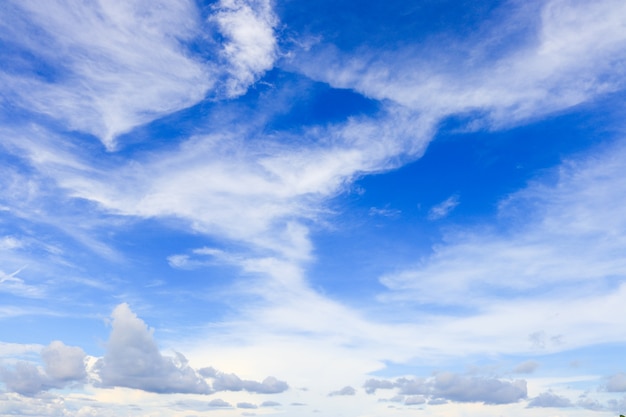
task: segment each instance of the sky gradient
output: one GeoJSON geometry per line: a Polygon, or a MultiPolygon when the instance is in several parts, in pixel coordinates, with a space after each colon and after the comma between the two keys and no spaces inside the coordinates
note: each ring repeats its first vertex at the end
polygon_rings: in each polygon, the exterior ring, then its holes
{"type": "Polygon", "coordinates": [[[620,0],[471,1],[461,0],[217,0],[47,0],[6,0],[0,10],[0,416],[158,417],[295,416],[361,417],[396,416],[497,417],[616,416],[626,410],[626,4],[620,0]]]}

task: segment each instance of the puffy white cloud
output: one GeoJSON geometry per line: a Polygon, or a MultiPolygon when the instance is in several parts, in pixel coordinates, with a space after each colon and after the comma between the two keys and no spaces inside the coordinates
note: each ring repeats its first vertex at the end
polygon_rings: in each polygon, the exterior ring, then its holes
{"type": "Polygon", "coordinates": [[[152,392],[167,393],[188,393],[207,394],[211,392],[208,385],[193,368],[189,367],[188,362],[182,354],[176,352],[176,357],[166,357],[161,354],[153,337],[153,331],[131,311],[128,305],[124,303],[117,306],[112,313],[112,330],[106,346],[106,352],[103,358],[98,361],[95,368],[101,380],[101,385],[105,387],[112,387],[119,386],[139,389],[152,392]]]}
{"type": "Polygon", "coordinates": [[[369,394],[373,394],[379,389],[391,389],[397,386],[393,381],[372,378],[366,381],[364,385],[365,391],[369,394]]]}
{"type": "Polygon", "coordinates": [[[82,380],[86,377],[85,360],[85,352],[79,347],[67,346],[60,341],[54,341],[43,349],[41,355],[45,365],[45,371],[47,375],[56,380],[61,381],[75,381],[82,380]]]}
{"type": "Polygon", "coordinates": [[[274,407],[281,406],[281,403],[274,401],[263,401],[260,406],[263,407],[274,407]]]}
{"type": "Polygon", "coordinates": [[[449,373],[440,373],[435,376],[433,384],[433,389],[436,396],[459,402],[482,402],[490,404],[503,404],[516,402],[527,397],[526,381],[522,380],[506,381],[493,378],[485,378],[465,377],[460,375],[449,373]]]}
{"type": "Polygon", "coordinates": [[[0,378],[9,392],[15,392],[27,396],[32,396],[54,388],[63,388],[73,383],[84,381],[86,377],[85,354],[81,348],[68,346],[59,341],[55,341],[41,350],[41,354],[44,364],[43,368],[33,363],[25,361],[18,361],[12,365],[0,366],[0,378]]]}
{"type": "Polygon", "coordinates": [[[221,399],[214,399],[208,402],[208,406],[214,408],[231,408],[232,406],[231,404],[221,399]]]}
{"type": "Polygon", "coordinates": [[[426,397],[422,395],[415,395],[413,396],[409,396],[405,398],[404,403],[406,405],[418,405],[426,403],[426,397]]]}
{"type": "Polygon", "coordinates": [[[52,382],[42,370],[34,364],[25,361],[21,361],[10,367],[0,367],[0,378],[8,391],[18,393],[22,395],[31,396],[54,387],[51,383],[52,382]]]}
{"type": "Polygon", "coordinates": [[[604,410],[606,409],[605,405],[604,405],[597,400],[598,399],[591,398],[583,394],[579,400],[576,403],[577,406],[588,410],[592,410],[597,411],[604,410]]]}
{"type": "Polygon", "coordinates": [[[231,373],[230,374],[221,372],[211,367],[207,368],[203,368],[198,371],[203,377],[213,379],[212,387],[216,391],[240,391],[244,390],[249,392],[267,394],[274,394],[286,391],[289,387],[287,383],[270,376],[266,378],[261,382],[250,380],[243,380],[236,375],[231,373]]]}
{"type": "Polygon", "coordinates": [[[618,373],[609,377],[606,387],[607,391],[612,392],[626,392],[626,373],[618,373]]]}
{"type": "Polygon", "coordinates": [[[356,393],[356,389],[350,386],[346,386],[341,389],[336,391],[332,391],[329,395],[330,396],[354,396],[356,393]]]}
{"type": "Polygon", "coordinates": [[[503,380],[494,378],[471,377],[448,372],[440,372],[429,378],[399,378],[394,381],[379,379],[369,379],[364,386],[367,393],[373,394],[379,389],[397,389],[399,394],[412,396],[416,400],[429,398],[429,404],[431,400],[443,399],[458,402],[482,402],[486,404],[501,404],[514,403],[526,398],[527,394],[526,380],[503,380]]]}
{"type": "Polygon", "coordinates": [[[237,408],[246,409],[255,409],[259,407],[254,404],[246,402],[240,402],[238,403],[237,404],[237,408]]]}
{"type": "Polygon", "coordinates": [[[545,392],[540,394],[536,397],[531,400],[528,404],[528,408],[537,407],[556,407],[560,408],[565,407],[572,407],[574,406],[568,398],[557,395],[550,392],[545,392]]]}

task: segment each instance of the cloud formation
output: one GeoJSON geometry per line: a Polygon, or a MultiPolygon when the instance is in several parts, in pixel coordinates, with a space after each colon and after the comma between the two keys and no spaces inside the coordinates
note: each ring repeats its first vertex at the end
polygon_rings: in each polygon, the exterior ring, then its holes
{"type": "Polygon", "coordinates": [[[567,398],[555,394],[550,392],[545,392],[534,398],[529,402],[528,406],[529,408],[538,407],[557,407],[555,408],[571,407],[573,406],[572,402],[567,398]]]}
{"type": "Polygon", "coordinates": [[[607,391],[612,392],[626,392],[626,373],[618,373],[611,376],[608,381],[606,387],[607,391]]]}
{"type": "Polygon", "coordinates": [[[447,236],[445,245],[435,247],[434,253],[415,268],[381,277],[381,282],[393,291],[403,290],[402,294],[418,302],[459,303],[467,304],[472,298],[467,296],[469,292],[481,297],[498,297],[499,292],[523,295],[537,289],[548,289],[558,285],[562,288],[576,289],[585,286],[596,289],[602,288],[608,277],[622,275],[626,270],[626,261],[611,255],[626,250],[626,244],[619,236],[626,233],[626,216],[620,208],[626,201],[626,188],[622,180],[623,170],[621,159],[626,152],[623,144],[618,143],[607,149],[597,151],[595,155],[566,161],[551,178],[532,183],[525,189],[511,195],[500,203],[500,215],[508,224],[519,225],[506,228],[478,227],[447,236]]]}
{"type": "Polygon", "coordinates": [[[356,389],[350,386],[346,386],[341,389],[336,391],[333,391],[328,394],[330,396],[354,396],[356,393],[356,389]]]}
{"type": "Polygon", "coordinates": [[[153,337],[153,330],[148,328],[146,324],[134,314],[126,303],[117,306],[113,311],[112,316],[111,333],[107,343],[104,357],[98,361],[96,368],[103,387],[125,387],[160,393],[186,393],[207,394],[211,392],[210,387],[198,373],[188,365],[187,359],[181,353],[176,353],[176,357],[168,357],[161,354],[153,337]]]}
{"type": "Polygon", "coordinates": [[[70,128],[97,135],[109,150],[117,147],[117,136],[163,115],[182,109],[202,100],[214,81],[211,68],[190,55],[182,45],[197,36],[200,30],[198,13],[193,2],[160,0],[155,3],[142,0],[123,2],[73,2],[70,8],[64,1],[52,0],[44,7],[36,1],[14,1],[2,9],[3,22],[12,22],[10,27],[3,23],[0,35],[5,42],[26,52],[31,58],[26,70],[15,68],[20,62],[9,61],[0,76],[0,85],[14,104],[62,121],[70,128]],[[51,68],[50,80],[36,75],[35,67],[43,65],[51,68]],[[28,32],[33,35],[28,37],[19,36],[20,32],[28,32]]]}
{"type": "Polygon", "coordinates": [[[40,352],[44,363],[43,368],[30,362],[24,361],[19,361],[12,365],[6,365],[0,366],[0,379],[5,385],[7,391],[27,396],[32,396],[51,389],[60,389],[74,383],[80,383],[86,381],[85,354],[81,348],[68,346],[59,341],[54,341],[40,352]]]}
{"type": "Polygon", "coordinates": [[[236,375],[231,373],[229,374],[218,371],[211,367],[207,368],[203,368],[198,371],[202,376],[213,380],[212,386],[215,391],[246,391],[254,393],[267,394],[276,394],[286,391],[289,387],[287,383],[271,376],[266,378],[261,382],[250,380],[243,380],[236,375]]]}
{"type": "Polygon", "coordinates": [[[445,400],[459,402],[482,402],[486,404],[505,404],[517,402],[526,398],[527,394],[526,380],[516,380],[510,381],[493,378],[470,377],[449,372],[438,373],[430,378],[399,378],[394,381],[377,379],[369,379],[364,385],[366,392],[372,394],[381,389],[396,389],[399,394],[413,396],[415,401],[419,398],[428,398],[432,400],[445,400]]]}
{"type": "Polygon", "coordinates": [[[419,112],[434,114],[440,117],[455,114],[471,115],[468,128],[509,126],[522,120],[535,118],[582,103],[596,96],[624,87],[623,72],[618,63],[624,58],[626,39],[621,29],[624,23],[624,4],[617,0],[605,0],[589,3],[572,0],[553,0],[546,2],[528,2],[527,7],[513,7],[515,2],[504,2],[506,13],[494,14],[499,22],[489,21],[488,27],[462,39],[449,35],[454,41],[455,48],[439,48],[439,37],[403,49],[379,50],[374,47],[363,47],[353,54],[340,52],[335,48],[326,45],[301,51],[295,55],[292,65],[309,76],[340,88],[350,88],[376,100],[390,100],[419,112]]]}
{"type": "Polygon", "coordinates": [[[221,0],[213,6],[215,13],[210,17],[211,21],[215,22],[226,41],[222,47],[222,53],[229,65],[230,78],[226,82],[226,96],[233,97],[241,94],[262,74],[273,67],[277,52],[277,43],[273,30],[279,21],[272,10],[271,0],[221,0]]]}
{"type": "Polygon", "coordinates": [[[434,206],[429,210],[428,217],[429,220],[439,220],[449,215],[458,205],[460,203],[458,195],[453,195],[448,198],[442,202],[434,206]]]}

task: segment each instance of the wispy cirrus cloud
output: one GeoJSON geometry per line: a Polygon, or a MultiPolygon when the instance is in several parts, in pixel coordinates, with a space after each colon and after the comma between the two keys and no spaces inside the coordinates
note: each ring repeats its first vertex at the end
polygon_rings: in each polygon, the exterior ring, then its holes
{"type": "Polygon", "coordinates": [[[7,55],[0,81],[7,102],[60,121],[67,128],[96,135],[109,151],[118,148],[118,136],[136,127],[195,104],[205,99],[208,93],[223,89],[227,97],[239,96],[265,71],[272,67],[276,56],[276,42],[273,30],[277,20],[268,1],[224,0],[214,7],[214,12],[205,24],[195,2],[160,0],[156,3],[136,0],[129,2],[102,2],[88,3],[74,2],[71,7],[61,1],[52,1],[42,5],[36,2],[13,2],[2,9],[4,23],[0,27],[0,38],[14,49],[23,51],[20,59],[7,55]],[[206,60],[212,44],[203,40],[207,24],[213,24],[226,40],[221,53],[229,65],[218,66],[219,59],[206,60]],[[194,54],[189,46],[193,42],[199,43],[203,53],[194,54]],[[32,34],[27,37],[18,35],[26,31],[32,34]]]}
{"type": "Polygon", "coordinates": [[[523,8],[517,2],[507,2],[497,14],[498,23],[490,21],[488,26],[463,39],[454,38],[454,49],[439,48],[440,36],[403,49],[379,50],[364,45],[357,53],[343,52],[327,45],[296,52],[290,65],[311,77],[341,88],[350,88],[375,99],[390,100],[413,110],[442,117],[457,114],[470,115],[466,128],[474,129],[479,127],[498,128],[512,125],[526,119],[532,119],[582,103],[602,94],[624,88],[624,72],[620,64],[624,57],[626,40],[623,29],[625,12],[623,3],[617,0],[606,0],[590,3],[568,0],[555,0],[547,2],[527,2],[523,8]]]}
{"type": "Polygon", "coordinates": [[[459,204],[460,200],[458,195],[453,195],[448,198],[442,202],[434,206],[429,210],[428,217],[429,220],[437,220],[441,219],[445,217],[455,209],[459,204]]]}
{"type": "Polygon", "coordinates": [[[137,0],[130,2],[103,2],[91,3],[73,2],[72,7],[60,1],[53,1],[43,4],[28,1],[12,3],[3,8],[4,22],[0,36],[4,41],[28,53],[31,58],[26,63],[9,61],[0,78],[0,82],[10,101],[25,109],[38,112],[62,121],[69,129],[78,130],[98,136],[109,150],[117,148],[116,137],[134,127],[202,100],[214,82],[211,67],[191,57],[182,45],[197,35],[200,29],[200,16],[193,3],[188,1],[174,2],[163,0],[156,3],[137,0]],[[34,35],[26,37],[17,34],[26,31],[34,35]],[[147,5],[150,12],[144,14],[147,5]]]}
{"type": "Polygon", "coordinates": [[[564,162],[557,172],[558,178],[553,184],[547,180],[530,184],[528,188],[512,195],[500,204],[501,222],[520,225],[506,228],[477,228],[473,231],[452,232],[446,239],[446,243],[435,248],[434,253],[415,268],[383,277],[380,281],[391,289],[404,291],[417,301],[466,304],[471,301],[470,294],[480,299],[513,293],[523,296],[539,289],[548,291],[558,285],[562,289],[584,288],[602,291],[613,287],[626,270],[626,262],[612,254],[626,250],[626,242],[622,237],[626,231],[626,219],[620,207],[626,203],[626,190],[621,179],[624,171],[620,156],[625,152],[623,144],[619,143],[606,150],[597,151],[596,155],[564,162]]]}

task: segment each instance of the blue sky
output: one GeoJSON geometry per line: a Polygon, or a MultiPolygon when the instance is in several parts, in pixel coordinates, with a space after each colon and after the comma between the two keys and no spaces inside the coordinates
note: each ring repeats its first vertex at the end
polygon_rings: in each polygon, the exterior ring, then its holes
{"type": "Polygon", "coordinates": [[[626,411],[626,323],[622,311],[626,301],[626,149],[624,118],[626,39],[626,5],[614,0],[479,1],[223,0],[9,1],[0,10],[0,415],[47,416],[178,416],[321,415],[341,417],[410,416],[613,416],[626,411]]]}

